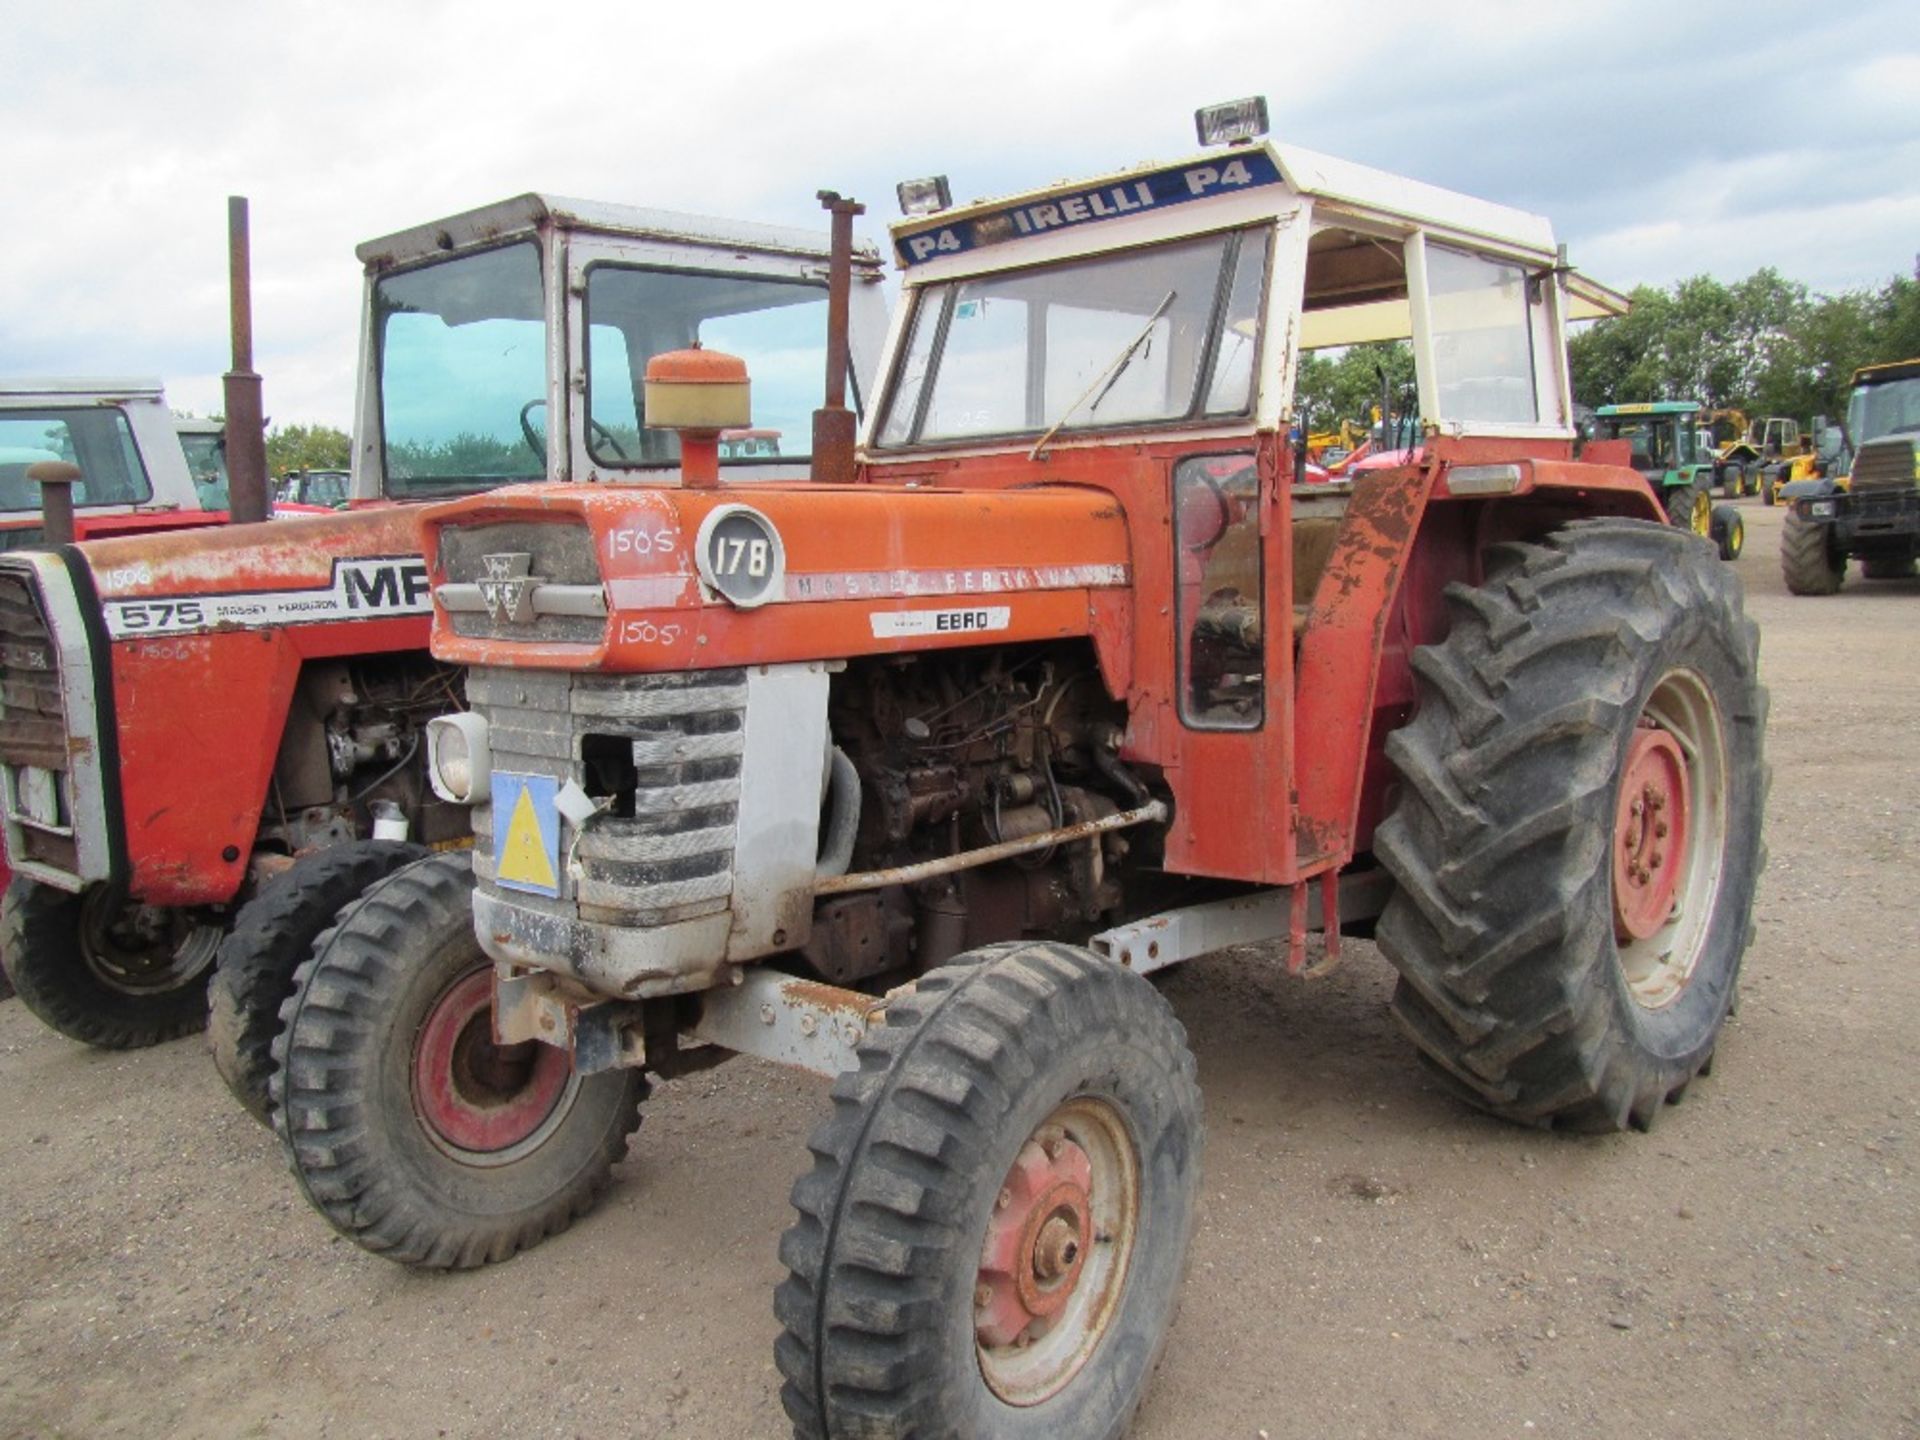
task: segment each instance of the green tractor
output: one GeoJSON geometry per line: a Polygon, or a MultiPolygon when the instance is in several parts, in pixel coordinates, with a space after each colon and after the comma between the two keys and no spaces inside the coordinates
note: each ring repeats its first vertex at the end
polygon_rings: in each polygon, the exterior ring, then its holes
{"type": "Polygon", "coordinates": [[[1711,498],[1716,456],[1702,441],[1702,407],[1695,401],[1657,401],[1599,406],[1595,411],[1595,440],[1625,440],[1631,444],[1631,465],[1642,474],[1659,497],[1672,524],[1712,540],[1723,560],[1737,560],[1744,544],[1744,523],[1734,506],[1714,505],[1711,498]]]}

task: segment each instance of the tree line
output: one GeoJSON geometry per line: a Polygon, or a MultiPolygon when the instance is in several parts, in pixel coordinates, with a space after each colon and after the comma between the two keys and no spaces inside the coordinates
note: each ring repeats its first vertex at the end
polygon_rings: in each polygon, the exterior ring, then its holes
{"type": "MultiPolygon", "coordinates": [[[[1850,377],[1861,366],[1920,357],[1920,279],[1896,277],[1881,286],[1820,295],[1768,267],[1730,285],[1704,274],[1665,287],[1637,286],[1629,313],[1587,325],[1568,339],[1574,398],[1587,406],[1660,400],[1694,400],[1713,408],[1739,408],[1754,416],[1843,416],[1850,377]]],[[[1354,345],[1338,355],[1305,355],[1298,374],[1298,400],[1312,430],[1334,428],[1343,420],[1360,421],[1390,393],[1395,414],[1414,409],[1412,352],[1401,341],[1354,345]]]]}
{"type": "Polygon", "coordinates": [[[1698,400],[1713,408],[1739,408],[1751,415],[1779,415],[1806,421],[1814,415],[1843,416],[1850,377],[1858,367],[1920,356],[1920,280],[1896,277],[1880,287],[1822,295],[1768,267],[1730,285],[1703,274],[1663,288],[1636,287],[1629,314],[1600,321],[1569,338],[1569,355],[1575,398],[1587,405],[1663,400],[1698,400]]]}

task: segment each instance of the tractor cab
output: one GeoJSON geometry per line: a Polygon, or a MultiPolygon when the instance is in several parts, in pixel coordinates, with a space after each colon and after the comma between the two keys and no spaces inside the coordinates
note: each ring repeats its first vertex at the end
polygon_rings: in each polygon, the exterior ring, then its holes
{"type": "Polygon", "coordinates": [[[1630,465],[1647,480],[1671,521],[1704,536],[1712,532],[1711,488],[1717,456],[1702,442],[1709,433],[1701,423],[1701,407],[1693,401],[1662,401],[1602,406],[1596,409],[1596,439],[1622,441],[1630,445],[1630,465]]]}
{"type": "MultiPolygon", "coordinates": [[[[358,501],[444,499],[519,481],[674,483],[680,455],[677,434],[641,426],[646,366],[655,355],[697,346],[747,357],[754,367],[755,428],[728,439],[723,453],[731,474],[754,479],[805,478],[808,424],[826,362],[828,296],[820,236],[814,232],[529,194],[362,244],[366,292],[353,493],[358,501]]],[[[886,314],[878,255],[869,247],[855,247],[848,333],[856,402],[877,360],[886,314]]]]}

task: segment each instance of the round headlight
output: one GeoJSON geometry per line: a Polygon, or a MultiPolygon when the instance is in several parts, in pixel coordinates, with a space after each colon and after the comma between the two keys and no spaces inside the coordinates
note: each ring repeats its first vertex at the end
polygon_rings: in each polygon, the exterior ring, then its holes
{"type": "Polygon", "coordinates": [[[490,789],[491,763],[486,721],[479,716],[468,713],[437,717],[427,723],[428,775],[433,789],[441,798],[457,804],[484,803],[490,789]]]}

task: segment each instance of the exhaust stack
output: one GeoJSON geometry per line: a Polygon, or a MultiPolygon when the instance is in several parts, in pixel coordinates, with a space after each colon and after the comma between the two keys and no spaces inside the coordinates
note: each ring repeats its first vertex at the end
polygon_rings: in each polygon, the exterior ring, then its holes
{"type": "Polygon", "coordinates": [[[228,471],[231,519],[236,523],[265,521],[269,516],[261,376],[253,370],[253,351],[248,200],[244,197],[229,197],[230,322],[232,341],[232,367],[223,378],[225,414],[225,446],[228,471]]]}
{"type": "Polygon", "coordinates": [[[827,484],[851,484],[855,477],[856,417],[845,403],[850,356],[849,323],[853,218],[864,213],[865,206],[831,191],[820,191],[817,196],[832,216],[829,273],[826,387],[825,405],[814,412],[812,442],[812,479],[827,484]]]}

